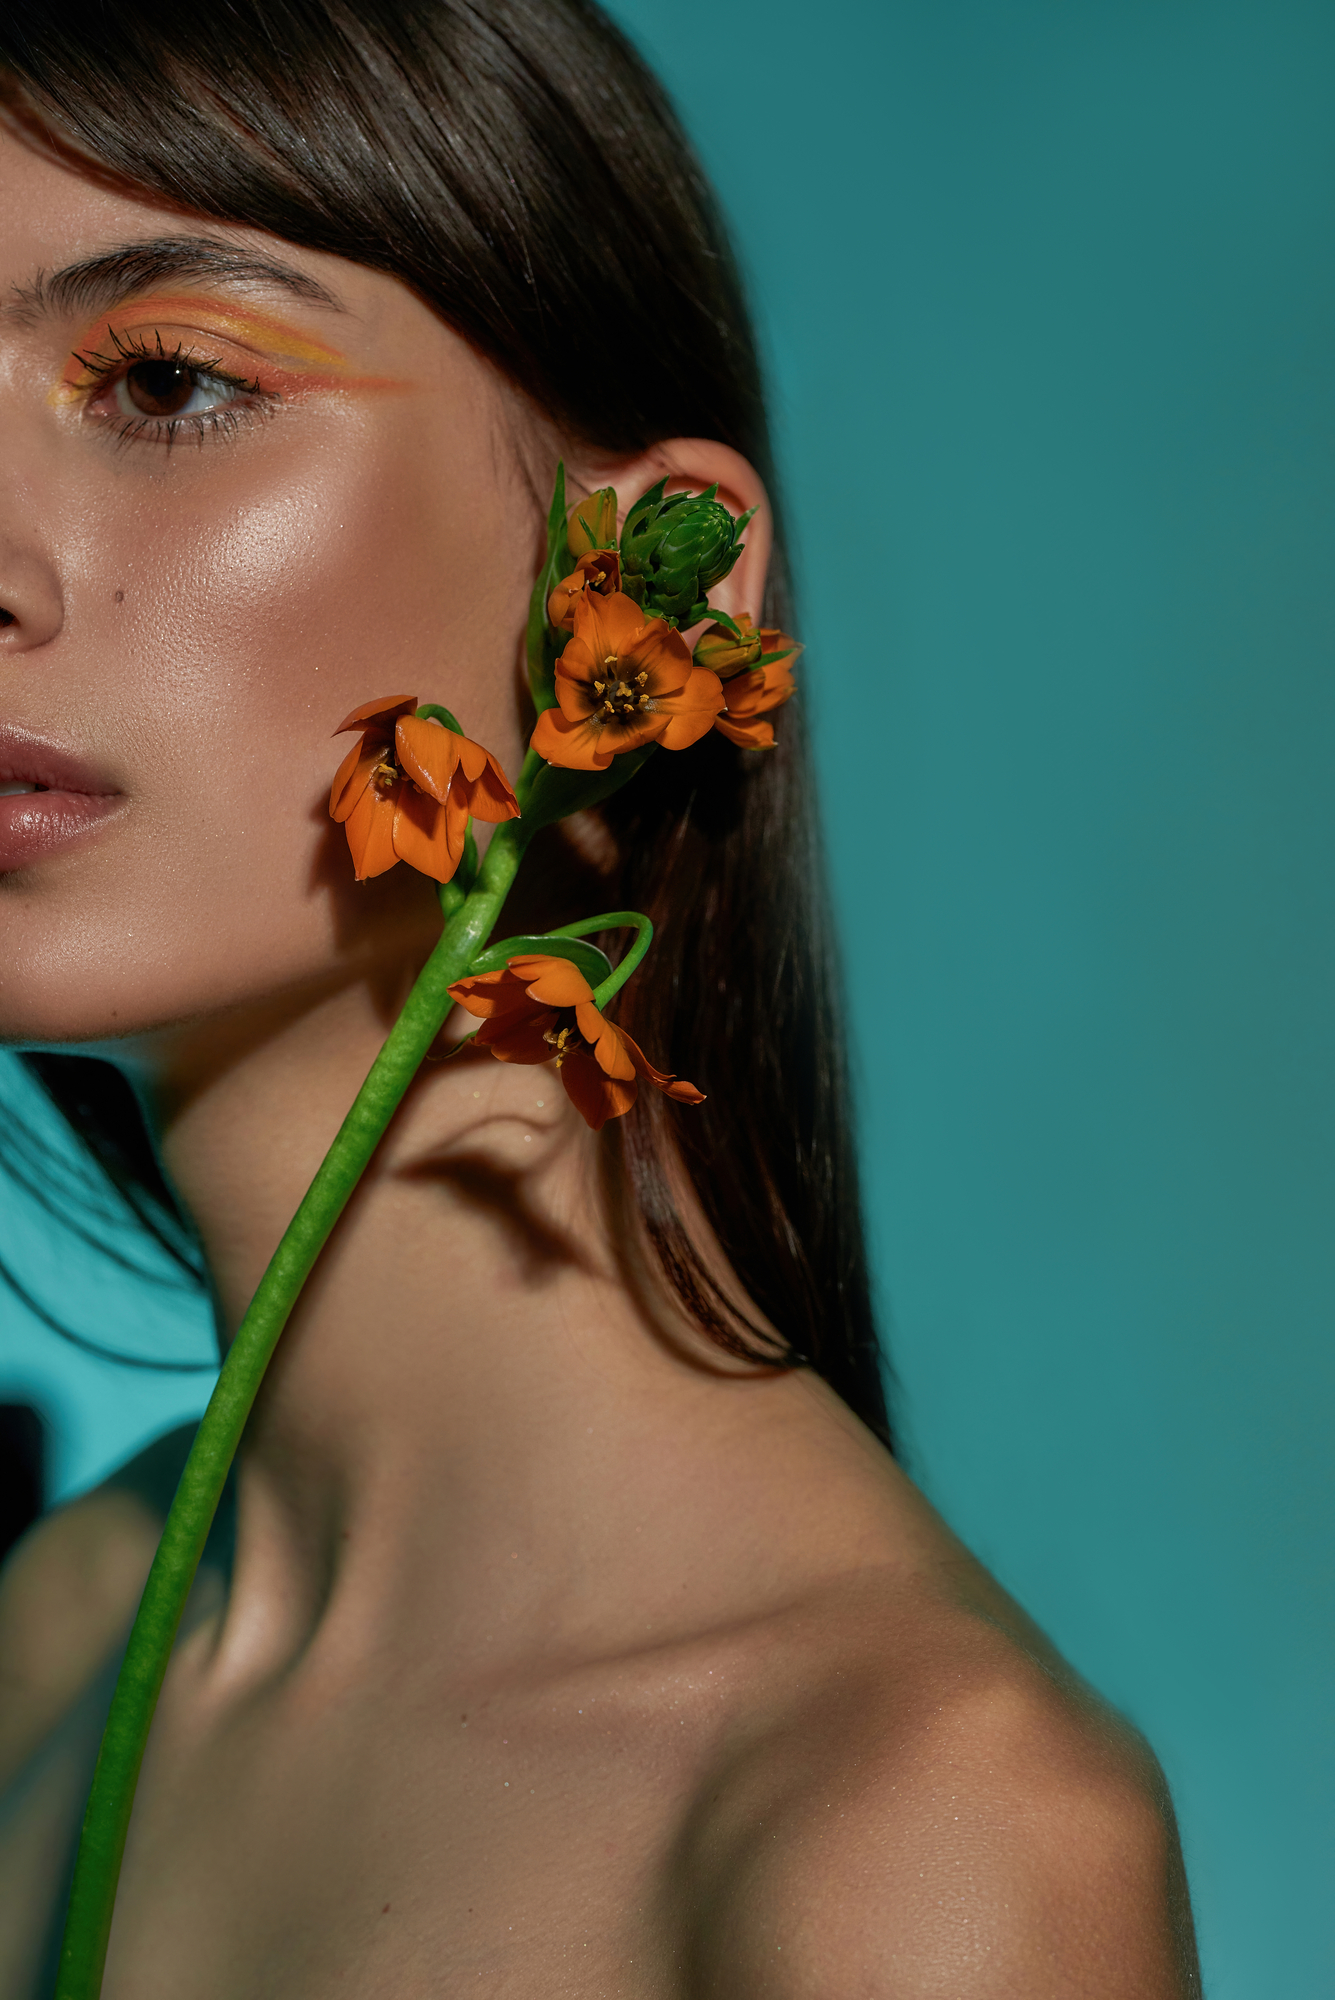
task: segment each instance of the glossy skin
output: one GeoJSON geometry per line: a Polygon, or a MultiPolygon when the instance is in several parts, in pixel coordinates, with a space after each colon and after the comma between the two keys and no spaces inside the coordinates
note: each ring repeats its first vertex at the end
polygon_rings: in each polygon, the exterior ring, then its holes
{"type": "MultiPolygon", "coordinates": [[[[107,1974],[106,2000],[313,2000],[446,1995],[839,2000],[1168,2000],[1195,1990],[1171,1909],[1175,1841],[1144,1751],[1087,1698],[861,1427],[816,1380],[734,1371],[625,1289],[605,1234],[590,1139],[549,1072],[509,1070],[481,1056],[427,1071],[329,1248],[264,1388],[242,1463],[237,1561],[229,1594],[204,1592],[168,1679],[133,1825],[107,1974]]],[[[233,1325],[435,930],[431,890],[403,869],[359,889],[323,810],[342,712],[382,692],[445,700],[513,773],[521,751],[520,632],[556,443],[473,354],[393,281],[238,229],[197,232],[287,265],[339,306],[255,280],[159,286],[176,304],[116,310],[96,338],[143,336],[273,388],[268,415],[195,444],[119,438],[115,375],[87,396],[69,360],[101,313],[36,313],[34,276],[195,226],[98,186],[9,138],[0,147],[0,283],[30,296],[1,319],[0,726],[65,746],[114,801],[95,826],[0,876],[0,1032],[14,1041],[116,1043],[156,1109],[167,1166],[200,1224],[225,1320],[233,1325]]],[[[0,1754],[16,1784],[0,1936],[0,1992],[28,1993],[78,1784],[81,1699],[128,1617],[154,1540],[153,1498],[121,1484],[55,1516],[18,1552],[0,1594],[0,1668],[11,1684],[0,1754]]],[[[721,446],[675,440],[655,460],[575,469],[632,497],[664,464],[750,505],[755,476],[721,446]]],[[[726,602],[756,609],[766,546],[762,521],[726,602]]]]}

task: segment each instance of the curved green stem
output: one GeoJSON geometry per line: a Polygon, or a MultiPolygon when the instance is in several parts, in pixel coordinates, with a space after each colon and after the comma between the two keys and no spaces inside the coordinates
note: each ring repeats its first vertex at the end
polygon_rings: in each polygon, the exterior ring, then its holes
{"type": "Polygon", "coordinates": [[[548,934],[553,937],[581,937],[609,929],[634,928],[638,934],[635,943],[617,966],[594,990],[594,1003],[601,1009],[628,980],[638,967],[652,942],[653,926],[648,916],[632,911],[618,911],[583,920],[560,927],[548,934]]]}
{"type": "Polygon", "coordinates": [[[98,2000],[120,1869],[142,1757],[179,1622],[231,1464],[264,1373],[305,1281],[450,1009],[448,986],[464,974],[495,925],[530,835],[520,820],[497,827],[471,893],[449,915],[440,938],[276,1251],[238,1330],[187,1460],[142,1597],[108,1717],[87,1806],[64,1933],[55,2000],[98,2000]]]}

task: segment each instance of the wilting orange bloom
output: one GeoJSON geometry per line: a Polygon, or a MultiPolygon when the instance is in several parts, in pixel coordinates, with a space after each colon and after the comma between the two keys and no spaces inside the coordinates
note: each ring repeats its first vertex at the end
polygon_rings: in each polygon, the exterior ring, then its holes
{"type": "Polygon", "coordinates": [[[354,710],[334,734],[358,730],[361,736],[340,767],[331,787],[329,810],[335,821],[344,825],[358,881],[384,873],[401,860],[443,884],[452,878],[461,859],[470,816],[495,823],[517,816],[519,807],[501,766],[486,749],[436,721],[415,716],[416,696],[374,700],[354,710]]]}
{"type": "Polygon", "coordinates": [[[555,586],[548,599],[548,619],[553,626],[571,632],[574,628],[574,603],[592,591],[605,596],[619,591],[621,582],[620,559],[614,550],[597,550],[581,556],[574,571],[555,586]]]}
{"type": "Polygon", "coordinates": [[[648,619],[630,597],[619,592],[606,597],[585,593],[573,603],[573,635],[555,665],[555,687],[559,705],[540,714],[531,746],[553,766],[593,771],[607,768],[615,756],[655,742],[670,750],[682,750],[706,734],[725,704],[721,685],[714,673],[695,665],[682,637],[661,619],[648,619]]]}
{"type": "Polygon", "coordinates": [[[785,656],[760,667],[738,673],[722,682],[726,710],[715,719],[715,728],[741,747],[761,749],[773,747],[775,739],[772,725],[760,717],[789,700],[796,691],[793,676],[793,663],[800,648],[777,629],[765,628],[760,635],[764,654],[785,647],[792,648],[785,656]]]}
{"type": "Polygon", "coordinates": [[[676,1101],[695,1104],[705,1101],[694,1085],[656,1070],[629,1035],[604,1019],[594,1002],[592,990],[576,966],[564,959],[539,953],[512,957],[503,970],[465,978],[448,988],[452,998],[483,1021],[475,1039],[501,1061],[537,1065],[554,1059],[566,1092],[590,1126],[598,1131],[609,1118],[622,1116],[633,1106],[641,1077],[676,1101]]]}

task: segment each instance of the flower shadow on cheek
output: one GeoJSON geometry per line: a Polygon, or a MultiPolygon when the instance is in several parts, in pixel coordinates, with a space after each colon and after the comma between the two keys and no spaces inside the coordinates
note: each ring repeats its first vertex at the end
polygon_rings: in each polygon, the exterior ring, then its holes
{"type": "Polygon", "coordinates": [[[321,791],[308,816],[317,833],[307,880],[308,893],[327,898],[333,913],[333,943],[340,956],[359,957],[359,947],[384,959],[386,987],[395,993],[389,1009],[392,1014],[402,1000],[399,985],[402,966],[416,962],[436,942],[441,926],[440,908],[432,881],[408,869],[395,869],[368,882],[358,882],[352,872],[344,830],[329,818],[327,795],[321,791]],[[402,954],[386,948],[386,936],[402,939],[402,954]]]}

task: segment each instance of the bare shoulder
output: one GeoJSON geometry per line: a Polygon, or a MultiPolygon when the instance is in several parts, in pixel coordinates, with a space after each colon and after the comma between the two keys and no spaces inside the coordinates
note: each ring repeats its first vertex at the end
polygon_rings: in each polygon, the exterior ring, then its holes
{"type": "Polygon", "coordinates": [[[1187,2000],[1200,1993],[1185,1882],[1167,1787],[1145,1742],[1076,1679],[1019,1609],[915,1497],[905,1502],[912,1556],[832,1583],[767,1637],[761,1719],[697,1812],[680,1851],[687,1907],[694,1909],[692,1994],[735,2000],[1030,2000],[1187,2000]]]}
{"type": "Polygon", "coordinates": [[[0,1572],[0,1784],[12,1776],[98,1672],[126,1632],[150,1566],[174,1480],[192,1435],[192,1427],[162,1438],[102,1485],[40,1519],[11,1551],[0,1572]]]}

